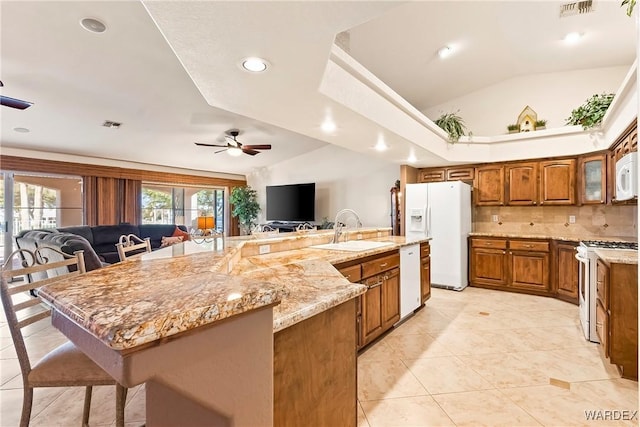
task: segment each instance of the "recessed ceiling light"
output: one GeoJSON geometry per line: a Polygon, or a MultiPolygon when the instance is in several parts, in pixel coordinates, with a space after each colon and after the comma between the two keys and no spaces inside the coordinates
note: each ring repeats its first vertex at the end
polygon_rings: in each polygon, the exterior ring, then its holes
{"type": "Polygon", "coordinates": [[[325,133],[330,133],[334,132],[337,128],[336,124],[330,119],[327,119],[322,123],[321,128],[325,133]]]}
{"type": "Polygon", "coordinates": [[[31,131],[27,128],[21,127],[17,127],[13,129],[16,132],[23,133],[27,133],[31,131]]]}
{"type": "Polygon", "coordinates": [[[92,18],[83,18],[80,22],[81,26],[86,30],[93,33],[102,33],[106,31],[106,25],[98,19],[92,18]]]}
{"type": "Polygon", "coordinates": [[[414,153],[410,153],[409,157],[407,159],[408,162],[410,163],[414,163],[418,160],[417,159],[414,153]]]}
{"type": "Polygon", "coordinates": [[[258,73],[259,72],[264,72],[268,68],[268,64],[266,60],[260,58],[254,57],[250,57],[242,60],[242,67],[246,70],[252,72],[258,73]]]}
{"type": "Polygon", "coordinates": [[[231,156],[236,157],[241,155],[242,154],[242,150],[241,149],[236,147],[232,147],[227,150],[227,153],[231,156]]]}
{"type": "Polygon", "coordinates": [[[445,46],[438,50],[438,56],[442,59],[444,59],[448,57],[453,53],[453,49],[449,46],[445,46]]]}
{"type": "Polygon", "coordinates": [[[578,32],[571,32],[566,35],[563,40],[567,43],[569,44],[573,44],[577,43],[582,37],[584,35],[578,32]]]}
{"type": "Polygon", "coordinates": [[[377,142],[375,146],[374,145],[375,150],[380,151],[380,152],[385,151],[389,148],[382,137],[379,137],[377,142]]]}

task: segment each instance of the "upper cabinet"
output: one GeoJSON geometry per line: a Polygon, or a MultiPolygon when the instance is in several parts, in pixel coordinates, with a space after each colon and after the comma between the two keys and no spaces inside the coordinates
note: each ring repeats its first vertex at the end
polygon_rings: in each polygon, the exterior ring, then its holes
{"type": "Polygon", "coordinates": [[[459,166],[447,168],[425,168],[420,170],[418,177],[418,182],[423,183],[437,182],[462,180],[470,182],[474,180],[475,172],[475,167],[471,165],[466,166],[459,166]]]}
{"type": "Polygon", "coordinates": [[[539,163],[540,178],[539,195],[539,201],[540,205],[571,205],[575,204],[576,198],[576,163],[575,159],[564,159],[560,160],[544,161],[539,163]]]}
{"type": "Polygon", "coordinates": [[[504,167],[500,164],[477,167],[476,169],[474,190],[473,192],[474,202],[476,206],[503,206],[505,201],[504,194],[504,178],[505,174],[504,167]]]}
{"type": "Polygon", "coordinates": [[[507,181],[506,204],[514,206],[518,205],[529,206],[538,204],[538,162],[523,162],[525,163],[509,164],[505,165],[505,173],[507,181]]]}
{"type": "Polygon", "coordinates": [[[591,155],[581,156],[578,160],[578,203],[582,205],[589,204],[602,204],[606,203],[607,179],[607,157],[606,153],[600,153],[591,155]]]}

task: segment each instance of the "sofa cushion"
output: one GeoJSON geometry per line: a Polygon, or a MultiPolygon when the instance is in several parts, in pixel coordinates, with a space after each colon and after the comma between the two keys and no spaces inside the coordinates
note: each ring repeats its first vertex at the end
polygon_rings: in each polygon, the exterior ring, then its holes
{"type": "MultiPolygon", "coordinates": [[[[143,224],[139,226],[140,231],[139,237],[144,238],[142,239],[149,237],[152,249],[159,248],[161,245],[162,237],[168,237],[172,236],[176,226],[175,224],[143,224]]],[[[186,231],[186,227],[182,226],[177,226],[184,231],[186,231]]]]}
{"type": "Polygon", "coordinates": [[[96,248],[101,247],[108,244],[114,246],[109,250],[115,250],[115,244],[118,242],[121,235],[133,234],[138,235],[139,231],[138,226],[129,224],[119,224],[117,225],[108,225],[91,227],[93,235],[93,243],[96,248]]]}
{"type": "Polygon", "coordinates": [[[92,227],[88,226],[70,226],[56,229],[60,232],[71,233],[80,236],[87,240],[90,244],[94,244],[93,234],[92,227]]]}
{"type": "Polygon", "coordinates": [[[188,232],[181,229],[180,226],[176,226],[172,235],[170,236],[175,237],[182,237],[183,242],[184,241],[186,241],[190,240],[190,235],[188,232]]]}

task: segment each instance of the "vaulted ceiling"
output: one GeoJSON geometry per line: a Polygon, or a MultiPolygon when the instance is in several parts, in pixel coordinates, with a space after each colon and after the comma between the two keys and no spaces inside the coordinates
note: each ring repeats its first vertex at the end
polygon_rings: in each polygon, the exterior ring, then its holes
{"type": "MultiPolygon", "coordinates": [[[[73,1],[1,1],[0,94],[33,102],[34,106],[22,111],[4,107],[0,108],[0,141],[3,147],[80,155],[200,170],[245,174],[256,168],[272,165],[331,143],[401,164],[407,156],[392,152],[380,154],[371,149],[382,130],[378,124],[337,103],[319,91],[335,37],[340,33],[348,40],[342,44],[356,60],[420,110],[505,79],[524,74],[631,64],[635,58],[637,33],[633,20],[626,17],[618,1],[596,1],[594,13],[559,18],[559,2],[363,2],[73,1]],[[209,148],[194,146],[194,142],[221,143],[226,130],[240,128],[239,140],[246,144],[271,144],[274,149],[252,156],[233,158],[209,148]],[[239,60],[249,56],[262,56],[271,63],[267,73],[253,75],[240,69],[239,60]],[[584,43],[570,54],[558,40],[569,31],[584,31],[584,43]],[[97,18],[106,25],[106,31],[97,35],[86,30],[79,23],[85,17],[97,18]],[[437,61],[435,52],[445,44],[457,47],[451,62],[437,61]],[[339,125],[338,131],[326,134],[320,126],[328,117],[339,125]],[[119,128],[101,126],[105,120],[123,123],[119,128]]],[[[385,134],[387,140],[399,147],[413,144],[401,136],[385,134]]]]}

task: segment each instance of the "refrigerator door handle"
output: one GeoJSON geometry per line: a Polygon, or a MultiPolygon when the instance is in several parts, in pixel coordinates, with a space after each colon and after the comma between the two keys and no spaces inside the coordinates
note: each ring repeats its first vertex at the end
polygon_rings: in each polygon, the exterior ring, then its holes
{"type": "Polygon", "coordinates": [[[427,223],[426,221],[427,227],[427,235],[428,237],[432,237],[431,234],[431,206],[428,206],[427,211],[427,223]]]}

